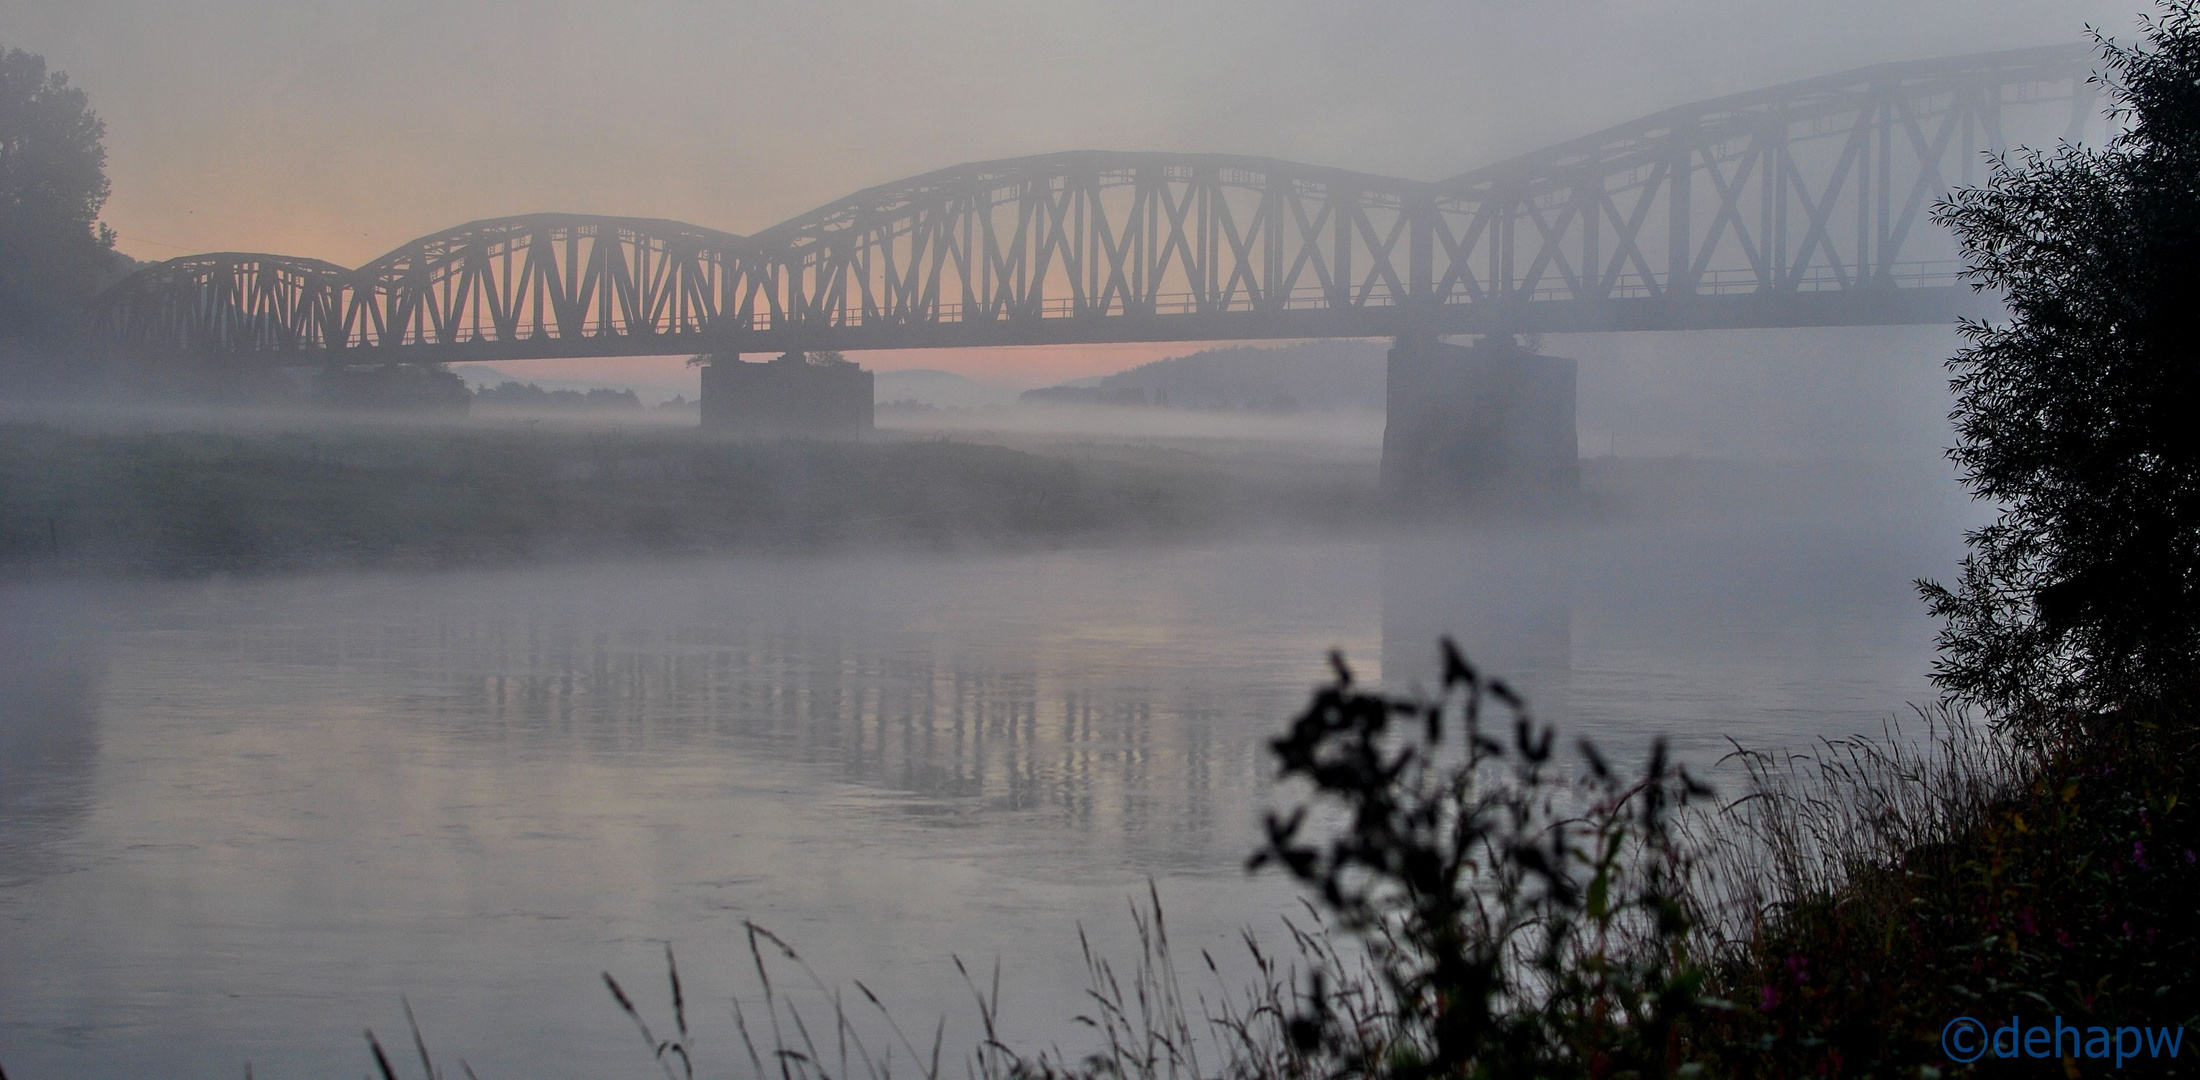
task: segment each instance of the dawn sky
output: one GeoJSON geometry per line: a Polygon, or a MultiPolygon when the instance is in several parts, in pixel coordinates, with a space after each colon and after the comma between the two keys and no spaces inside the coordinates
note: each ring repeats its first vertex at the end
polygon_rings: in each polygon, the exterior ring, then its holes
{"type": "MultiPolygon", "coordinates": [[[[5,0],[0,44],[39,52],[86,90],[107,122],[113,196],[106,213],[128,254],[151,261],[204,250],[266,250],[359,265],[413,237],[475,218],[549,210],[663,216],[747,234],[853,190],[961,162],[1083,147],[1238,152],[1432,179],[1672,105],[1869,63],[2076,40],[2089,20],[2128,37],[2134,5],[2094,0],[1515,2],[1407,0],[1385,3],[938,0],[802,3],[239,0],[5,0]]],[[[1144,347],[921,362],[975,371],[1004,364],[1068,378],[1182,350],[1144,347]]],[[[874,366],[901,367],[917,359],[878,357],[874,366]]]]}

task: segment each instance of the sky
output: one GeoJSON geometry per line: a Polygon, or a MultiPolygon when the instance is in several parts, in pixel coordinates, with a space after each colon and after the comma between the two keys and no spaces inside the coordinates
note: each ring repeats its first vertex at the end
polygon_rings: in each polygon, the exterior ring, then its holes
{"type": "MultiPolygon", "coordinates": [[[[802,3],[671,0],[0,0],[0,45],[38,52],[85,90],[106,121],[112,196],[105,215],[126,254],[151,261],[207,250],[263,250],[359,265],[417,236],[481,217],[560,211],[667,217],[748,234],[853,191],[956,163],[1076,148],[1239,152],[1430,180],[1678,104],[1871,63],[2078,40],[2089,22],[2129,38],[2140,10],[2134,0],[1256,0],[818,0],[802,3]]],[[[871,367],[939,367],[1029,384],[1096,374],[1186,350],[1180,345],[864,356],[871,367]]],[[[604,366],[571,361],[557,378],[604,366]]]]}

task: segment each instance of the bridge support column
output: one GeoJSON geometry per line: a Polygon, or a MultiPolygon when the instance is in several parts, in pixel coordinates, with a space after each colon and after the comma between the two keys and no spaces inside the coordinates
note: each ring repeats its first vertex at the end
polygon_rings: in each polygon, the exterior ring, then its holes
{"type": "Polygon", "coordinates": [[[1508,336],[1485,337],[1470,347],[1446,344],[1432,336],[1400,337],[1388,355],[1385,433],[1380,482],[1393,508],[1455,509],[1466,506],[1541,502],[1578,491],[1578,440],[1576,426],[1576,361],[1543,356],[1514,344],[1508,336]]]}
{"type": "Polygon", "coordinates": [[[850,435],[874,428],[874,375],[852,362],[836,358],[814,360],[797,351],[766,362],[742,362],[737,353],[717,353],[701,370],[700,420],[703,428],[742,434],[779,435],[850,435]]]}

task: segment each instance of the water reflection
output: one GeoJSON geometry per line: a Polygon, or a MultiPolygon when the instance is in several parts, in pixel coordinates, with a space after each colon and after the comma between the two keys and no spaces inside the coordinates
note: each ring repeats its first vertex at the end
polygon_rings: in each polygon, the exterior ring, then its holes
{"type": "Polygon", "coordinates": [[[0,888],[55,872],[60,860],[58,845],[68,837],[90,806],[90,777],[99,751],[98,687],[102,661],[96,638],[87,633],[83,608],[67,590],[25,587],[14,591],[0,618],[0,888]]]}
{"type": "Polygon", "coordinates": [[[829,975],[858,976],[919,1018],[961,1008],[947,954],[1008,957],[1028,1031],[1067,1038],[1078,1000],[1075,924],[1122,931],[1124,900],[1152,874],[1175,901],[1180,942],[1227,946],[1236,926],[1288,904],[1288,888],[1239,874],[1269,792],[1264,743],[1303,703],[1333,646],[1394,687],[1430,679],[1440,633],[1524,688],[1543,715],[1621,747],[1670,731],[1687,753],[1716,755],[1728,733],[1767,743],[1867,728],[1921,691],[1928,627],[1905,584],[1944,557],[1912,519],[1653,522],[1596,530],[1465,531],[1383,543],[1285,543],[935,559],[726,561],[409,576],[304,577],[103,589],[67,585],[0,588],[7,611],[103,611],[53,635],[0,619],[0,1062],[24,1074],[233,1072],[247,1056],[300,1071],[357,1070],[359,1025],[386,1024],[398,992],[428,1006],[453,1049],[516,1074],[551,1065],[575,1073],[632,1064],[622,1019],[600,999],[596,971],[652,962],[665,938],[694,958],[696,999],[725,990],[711,973],[739,971],[738,921],[752,917],[790,934],[829,975]]]}
{"type": "Polygon", "coordinates": [[[426,685],[450,688],[433,709],[480,719],[459,737],[525,745],[572,739],[601,752],[720,746],[732,742],[800,762],[833,764],[840,778],[942,802],[1000,811],[1049,811],[1089,829],[1102,793],[1141,802],[1172,788],[1186,792],[1187,804],[1170,809],[1203,824],[1213,817],[1205,793],[1216,787],[1211,729],[1224,714],[1219,687],[1188,686],[1159,708],[1147,688],[1091,684],[1074,670],[1043,670],[1028,649],[1014,655],[940,657],[931,643],[906,640],[891,629],[849,633],[836,626],[797,631],[721,626],[614,632],[530,620],[524,624],[457,628],[415,673],[426,685]]]}
{"type": "Polygon", "coordinates": [[[233,586],[220,598],[174,598],[168,610],[193,633],[159,640],[164,662],[206,672],[237,667],[235,682],[269,684],[271,695],[349,702],[491,761],[508,754],[570,753],[611,760],[738,758],[785,763],[893,796],[896,812],[944,826],[1007,815],[1054,847],[1064,829],[1133,856],[1137,870],[1234,873],[1267,774],[1258,748],[1321,674],[1326,649],[1377,656],[1376,547],[1275,545],[1172,552],[1123,552],[939,561],[724,563],[472,575],[449,579],[362,578],[233,586]],[[274,691],[272,679],[319,684],[274,691]]]}

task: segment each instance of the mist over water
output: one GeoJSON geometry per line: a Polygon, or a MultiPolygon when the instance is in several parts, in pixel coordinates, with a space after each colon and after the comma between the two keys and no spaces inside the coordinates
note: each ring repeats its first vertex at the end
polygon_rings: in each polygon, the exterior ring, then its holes
{"type": "MultiPolygon", "coordinates": [[[[1242,873],[1271,792],[1265,748],[1341,650],[1366,679],[1401,688],[1430,680],[1440,633],[1522,687],[1539,713],[1628,757],[1662,734],[1689,760],[1708,766],[1733,738],[1762,747],[1872,730],[1925,699],[1932,630],[1908,582],[1949,571],[1978,512],[1951,483],[1927,420],[1865,409],[1802,349],[1757,370],[1821,388],[1767,417],[1718,416],[1716,392],[1756,342],[1694,334],[1693,356],[1585,358],[1583,428],[1609,416],[1623,454],[1607,459],[1585,434],[1584,511],[1571,517],[1377,533],[1279,533],[951,554],[890,550],[571,562],[435,572],[316,573],[176,581],[14,580],[1,584],[0,1047],[20,1075],[234,1075],[248,1058],[264,1077],[358,1071],[364,1025],[397,1038],[407,994],[439,1054],[493,1075],[612,1073],[645,1066],[644,1051],[597,979],[607,969],[661,1007],[662,942],[677,948],[711,1069],[744,1062],[725,1009],[747,968],[744,918],[790,940],[830,983],[862,978],[913,1031],[944,1015],[966,1036],[974,1013],[950,956],[1002,971],[1017,1042],[1079,1046],[1080,923],[1104,953],[1128,954],[1128,901],[1155,880],[1182,955],[1234,956],[1240,926],[1272,930],[1295,896],[1280,878],[1242,873]],[[1643,365],[1663,365],[1664,399],[1629,385],[1643,365]],[[1687,458],[1626,455],[1653,435],[1687,458]]],[[[1225,429],[1113,432],[1115,451],[1200,452],[1334,464],[1373,452],[1315,438],[1299,448],[1225,429]]],[[[1883,340],[1882,368],[1930,384],[1938,332],[1883,340]]]]}
{"type": "MultiPolygon", "coordinates": [[[[1431,338],[1442,327],[1758,325],[1953,317],[1959,246],[1928,208],[1986,174],[1984,151],[2098,141],[2124,126],[2054,47],[2133,30],[2132,5],[2104,0],[1588,3],[1095,3],[382,5],[10,0],[0,46],[37,52],[84,95],[73,166],[40,170],[21,104],[0,108],[1,188],[67,177],[63,231],[0,204],[0,1065],[9,1077],[368,1075],[364,1027],[403,1052],[408,1001],[446,1076],[646,1076],[655,1063],[602,982],[612,973],[663,1033],[667,946],[678,953],[698,1076],[751,1075],[728,999],[756,1002],[750,921],[791,943],[881,1045],[858,979],[921,1046],[940,1023],[948,1077],[983,1032],[958,957],[983,984],[999,964],[1004,1040],[1076,1062],[1089,1044],[1086,953],[1135,964],[1132,904],[1158,895],[1188,990],[1242,987],[1247,928],[1273,946],[1305,900],[1281,873],[1246,874],[1267,811],[1303,794],[1276,784],[1270,746],[1341,657],[1363,683],[1406,695],[1436,683],[1446,636],[1559,730],[1630,763],[1661,741],[1725,795],[1740,786],[1726,754],[1884,731],[1930,700],[1934,631],[1914,581],[1949,577],[1990,508],[1967,499],[1947,462],[1949,325],[1431,338]],[[42,310],[15,301],[54,282],[22,241],[66,232],[112,272],[42,310]],[[1379,331],[1401,338],[1229,341],[1217,335],[1379,331]]],[[[779,990],[830,1016],[802,974],[780,965],[779,990]]]]}

